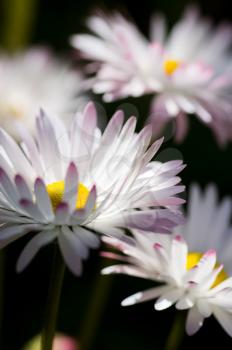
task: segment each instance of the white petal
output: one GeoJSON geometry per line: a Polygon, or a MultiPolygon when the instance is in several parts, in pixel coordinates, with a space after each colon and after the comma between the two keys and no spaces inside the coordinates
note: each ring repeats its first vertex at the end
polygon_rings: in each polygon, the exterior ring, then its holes
{"type": "Polygon", "coordinates": [[[17,264],[16,269],[18,273],[22,272],[27,266],[38,252],[41,248],[53,241],[56,237],[58,232],[54,230],[51,230],[47,231],[43,231],[35,235],[24,248],[17,262],[17,264]]]}
{"type": "Polygon", "coordinates": [[[20,198],[27,199],[30,201],[32,201],[32,194],[27,184],[24,179],[21,175],[17,174],[15,177],[15,184],[17,188],[20,198]]]}
{"type": "Polygon", "coordinates": [[[61,169],[61,156],[59,150],[56,136],[55,131],[52,125],[52,119],[47,116],[43,110],[40,110],[40,113],[36,120],[37,129],[38,135],[37,140],[39,145],[39,149],[43,160],[46,171],[47,179],[49,182],[53,182],[57,180],[59,181],[61,176],[63,175],[61,169]]]}
{"type": "Polygon", "coordinates": [[[31,231],[35,231],[39,230],[44,226],[37,224],[20,224],[22,225],[18,225],[6,226],[8,227],[2,226],[0,229],[0,248],[2,248],[31,231]]]}
{"type": "Polygon", "coordinates": [[[62,231],[64,232],[60,232],[58,236],[58,240],[62,255],[68,267],[72,272],[73,274],[78,276],[81,274],[82,270],[82,264],[81,259],[79,255],[79,248],[75,240],[74,233],[72,238],[71,234],[67,234],[67,232],[62,231]]]}
{"type": "Polygon", "coordinates": [[[54,219],[54,215],[52,206],[51,201],[47,192],[46,187],[42,179],[41,178],[37,178],[34,185],[34,192],[36,200],[36,202],[40,210],[46,218],[50,221],[51,221],[54,219]]]}
{"type": "Polygon", "coordinates": [[[19,124],[18,126],[18,130],[22,140],[23,140],[23,145],[26,150],[28,157],[31,163],[37,174],[37,175],[42,176],[43,174],[43,167],[41,161],[40,155],[38,149],[38,148],[31,134],[30,133],[23,125],[19,124]]]}
{"type": "Polygon", "coordinates": [[[78,209],[74,211],[71,215],[70,220],[70,225],[76,226],[74,225],[80,225],[84,222],[86,217],[87,217],[87,212],[84,207],[84,209],[78,209]]]}
{"type": "Polygon", "coordinates": [[[131,265],[126,265],[116,264],[118,265],[113,265],[105,268],[100,272],[104,275],[115,274],[123,274],[136,277],[145,278],[147,277],[146,272],[145,272],[141,269],[135,266],[131,265]]]}
{"type": "Polygon", "coordinates": [[[30,164],[22,152],[19,147],[13,139],[13,138],[8,135],[4,130],[0,129],[0,143],[3,147],[6,152],[8,157],[13,160],[13,162],[16,172],[22,174],[26,173],[28,175],[33,175],[34,171],[30,164]]]}
{"type": "Polygon", "coordinates": [[[186,331],[188,335],[192,335],[194,334],[202,327],[204,319],[203,315],[199,312],[198,308],[195,306],[188,312],[186,324],[186,331]]]}
{"type": "Polygon", "coordinates": [[[164,16],[161,14],[157,14],[152,17],[151,21],[150,36],[152,41],[161,44],[164,42],[166,35],[166,22],[164,16]]]}
{"type": "Polygon", "coordinates": [[[121,222],[124,218],[124,223],[127,227],[131,228],[140,229],[146,231],[156,232],[163,233],[167,233],[171,231],[173,227],[183,222],[183,217],[180,213],[171,211],[166,209],[158,209],[156,210],[152,210],[134,211],[121,217],[121,222]]]}
{"type": "Polygon", "coordinates": [[[139,292],[123,300],[121,303],[122,306],[128,306],[136,304],[142,302],[148,301],[156,298],[164,292],[165,292],[170,288],[166,286],[160,286],[162,287],[157,287],[141,292],[139,292]]]}
{"type": "Polygon", "coordinates": [[[192,281],[199,283],[203,281],[204,279],[208,278],[208,276],[212,274],[214,268],[216,263],[216,254],[215,250],[211,249],[204,254],[198,263],[194,268],[189,271],[189,275],[191,275],[192,281]]]}
{"type": "Polygon", "coordinates": [[[90,35],[83,34],[81,35],[74,35],[71,39],[71,44],[76,48],[82,51],[88,56],[95,59],[100,60],[114,62],[117,64],[117,55],[115,58],[115,55],[105,43],[101,40],[95,37],[90,35]]]}
{"type": "Polygon", "coordinates": [[[78,188],[78,175],[76,167],[74,163],[70,163],[69,167],[68,167],[65,179],[65,192],[63,197],[63,201],[68,203],[70,208],[70,211],[73,211],[75,209],[77,196],[78,188]]]}
{"type": "Polygon", "coordinates": [[[19,197],[14,185],[9,177],[1,167],[0,170],[0,187],[1,191],[5,197],[13,207],[18,207],[18,203],[19,197]]]}
{"type": "Polygon", "coordinates": [[[155,304],[155,309],[160,311],[170,307],[171,306],[179,299],[181,298],[184,292],[180,289],[177,289],[173,288],[173,289],[162,295],[161,296],[157,301],[155,304]]]}
{"type": "Polygon", "coordinates": [[[205,317],[203,318],[207,318],[210,317],[212,313],[212,309],[210,305],[207,301],[203,299],[199,299],[197,302],[197,306],[199,310],[199,312],[205,317]]]}
{"type": "Polygon", "coordinates": [[[46,219],[39,209],[36,203],[34,203],[31,201],[27,199],[21,199],[19,203],[20,203],[20,205],[27,214],[28,216],[32,218],[36,221],[37,221],[44,223],[46,222],[46,219]]]}
{"type": "Polygon", "coordinates": [[[229,335],[232,337],[232,313],[222,310],[224,309],[218,308],[214,308],[213,313],[215,317],[222,327],[227,333],[229,335]]]}
{"type": "Polygon", "coordinates": [[[57,225],[67,224],[69,217],[69,207],[67,203],[63,202],[62,202],[60,203],[59,203],[56,209],[55,214],[55,221],[57,225]]]}
{"type": "Polygon", "coordinates": [[[74,234],[74,232],[67,226],[62,226],[61,230],[65,236],[69,239],[77,253],[82,259],[87,259],[89,254],[89,250],[87,246],[88,245],[85,245],[78,235],[74,234]]]}
{"type": "Polygon", "coordinates": [[[77,114],[72,127],[71,134],[71,156],[78,168],[79,173],[80,177],[80,181],[83,181],[83,177],[86,172],[92,153],[95,139],[95,135],[97,119],[96,109],[93,103],[89,102],[85,108],[84,112],[81,114],[77,114]]]}
{"type": "Polygon", "coordinates": [[[192,299],[187,296],[184,297],[178,301],[176,305],[176,309],[181,310],[189,309],[189,308],[193,307],[194,303],[192,299]]]}
{"type": "Polygon", "coordinates": [[[86,213],[86,216],[90,215],[94,208],[96,204],[97,193],[96,186],[93,186],[90,192],[84,209],[85,209],[86,213]]]}
{"type": "Polygon", "coordinates": [[[72,226],[73,230],[78,237],[79,237],[81,241],[89,247],[95,249],[99,247],[100,245],[100,239],[97,234],[90,232],[90,231],[83,228],[79,226],[72,226]]]}
{"type": "Polygon", "coordinates": [[[178,278],[182,278],[184,275],[186,271],[187,258],[188,250],[187,245],[182,237],[178,235],[179,236],[175,236],[172,242],[172,253],[171,251],[172,257],[172,268],[174,272],[175,276],[178,276],[178,278]]]}

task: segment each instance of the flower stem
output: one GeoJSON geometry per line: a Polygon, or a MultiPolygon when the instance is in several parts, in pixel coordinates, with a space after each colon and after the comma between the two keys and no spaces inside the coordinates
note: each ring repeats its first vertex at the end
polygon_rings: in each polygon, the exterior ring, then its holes
{"type": "Polygon", "coordinates": [[[185,316],[186,316],[184,312],[178,312],[174,320],[174,321],[173,325],[169,334],[165,345],[164,350],[179,350],[184,337],[185,327],[185,316]]]}
{"type": "MultiPolygon", "coordinates": [[[[96,279],[95,284],[93,287],[92,299],[91,299],[86,312],[86,317],[84,318],[80,334],[80,338],[78,340],[80,343],[80,350],[89,350],[94,348],[94,343],[97,331],[103,315],[105,308],[113,283],[113,276],[104,276],[98,275],[96,279]]],[[[104,266],[105,261],[101,264],[104,266]]]]}
{"type": "Polygon", "coordinates": [[[54,261],[53,262],[52,272],[46,307],[45,319],[44,328],[42,336],[42,350],[52,350],[53,339],[55,334],[57,316],[62,287],[63,281],[64,276],[65,266],[64,262],[57,245],[55,245],[54,261]]]}
{"type": "Polygon", "coordinates": [[[38,0],[4,0],[2,7],[4,18],[2,33],[3,46],[10,51],[15,51],[25,47],[31,38],[37,10],[38,0]]]}

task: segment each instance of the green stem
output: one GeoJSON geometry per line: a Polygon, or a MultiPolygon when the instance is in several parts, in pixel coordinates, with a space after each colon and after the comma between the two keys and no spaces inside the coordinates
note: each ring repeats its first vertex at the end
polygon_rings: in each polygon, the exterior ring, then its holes
{"type": "Polygon", "coordinates": [[[48,294],[46,309],[45,318],[44,328],[42,336],[42,350],[52,350],[53,339],[55,334],[57,316],[62,287],[63,281],[64,276],[65,266],[64,262],[59,250],[59,246],[55,245],[55,252],[51,278],[50,282],[50,286],[48,294]]]}
{"type": "Polygon", "coordinates": [[[27,44],[30,41],[35,21],[38,0],[5,0],[2,6],[4,18],[2,33],[3,46],[10,51],[15,51],[19,49],[24,48],[27,44]]]}
{"type": "Polygon", "coordinates": [[[185,332],[185,312],[178,312],[174,321],[173,325],[169,334],[165,345],[164,350],[179,350],[183,340],[185,332]]]}
{"type": "Polygon", "coordinates": [[[98,275],[94,286],[91,300],[89,305],[87,309],[86,316],[84,320],[78,341],[80,344],[80,350],[89,350],[94,348],[93,344],[102,316],[107,299],[111,289],[113,280],[113,276],[104,276],[98,275]]]}

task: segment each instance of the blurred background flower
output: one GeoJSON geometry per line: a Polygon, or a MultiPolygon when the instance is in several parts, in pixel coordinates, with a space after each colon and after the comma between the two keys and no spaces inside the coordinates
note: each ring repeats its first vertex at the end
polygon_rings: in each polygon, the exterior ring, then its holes
{"type": "Polygon", "coordinates": [[[89,80],[89,86],[94,92],[103,94],[103,99],[107,102],[130,96],[136,97],[151,93],[155,94],[151,107],[149,121],[153,122],[153,132],[156,134],[163,130],[166,123],[176,118],[176,130],[175,137],[177,141],[182,141],[188,131],[188,121],[185,114],[195,114],[205,124],[213,130],[220,145],[232,140],[232,71],[231,59],[232,55],[232,25],[221,24],[215,30],[208,19],[202,19],[199,14],[197,8],[188,8],[181,19],[175,25],[168,36],[166,22],[164,16],[155,14],[151,21],[150,40],[145,39],[134,24],[118,13],[112,15],[107,13],[90,17],[87,22],[89,28],[94,34],[74,35],[71,39],[72,44],[80,53],[85,58],[93,62],[92,71],[97,74],[89,80]]]}
{"type": "MultiPolygon", "coordinates": [[[[57,334],[55,337],[54,341],[53,348],[52,350],[78,350],[78,346],[74,338],[69,337],[61,334],[57,334]]],[[[36,337],[29,341],[23,348],[23,350],[40,350],[41,348],[41,338],[40,336],[36,336],[36,337]]]]}
{"type": "Polygon", "coordinates": [[[44,108],[50,114],[63,119],[63,121],[70,120],[74,112],[83,105],[84,101],[83,92],[81,97],[81,91],[83,88],[83,84],[81,76],[77,69],[71,68],[71,63],[65,60],[58,59],[56,55],[52,54],[49,48],[35,47],[22,52],[11,54],[4,53],[3,50],[0,54],[0,125],[13,136],[18,140],[20,139],[17,127],[19,122],[23,123],[33,135],[34,134],[35,118],[40,108],[44,108]]]}

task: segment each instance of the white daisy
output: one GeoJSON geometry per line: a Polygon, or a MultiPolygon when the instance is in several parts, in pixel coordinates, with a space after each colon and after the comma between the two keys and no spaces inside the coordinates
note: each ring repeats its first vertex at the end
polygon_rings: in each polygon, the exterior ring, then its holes
{"type": "Polygon", "coordinates": [[[225,269],[228,274],[232,274],[232,262],[231,258],[232,244],[232,227],[230,222],[232,210],[232,203],[231,198],[228,197],[223,199],[220,204],[218,201],[218,192],[216,186],[212,184],[207,186],[204,192],[202,192],[198,184],[194,184],[190,186],[188,198],[188,203],[187,212],[185,215],[185,224],[174,229],[174,234],[181,234],[187,242],[189,249],[193,252],[198,252],[202,253],[210,248],[216,250],[218,259],[223,264],[225,269]]]}
{"type": "Polygon", "coordinates": [[[68,118],[77,108],[77,104],[85,100],[80,97],[82,77],[77,71],[71,68],[69,63],[56,59],[48,50],[41,48],[34,48],[12,55],[8,55],[3,52],[0,53],[0,125],[18,140],[19,138],[17,124],[20,120],[31,132],[34,132],[35,121],[34,117],[40,107],[45,108],[48,113],[64,118],[68,118]]]}
{"type": "Polygon", "coordinates": [[[224,143],[232,138],[232,107],[231,100],[232,88],[231,63],[231,26],[222,24],[215,30],[208,20],[200,18],[197,9],[188,9],[167,37],[166,23],[162,16],[154,16],[151,23],[151,29],[150,40],[146,39],[138,30],[135,25],[118,14],[107,16],[100,15],[91,17],[88,21],[88,26],[95,35],[74,35],[71,40],[74,47],[80,50],[87,59],[97,62],[92,68],[96,74],[90,85],[95,93],[102,93],[105,101],[109,101],[130,96],[140,96],[146,93],[158,93],[151,105],[151,119],[154,123],[154,133],[158,133],[168,121],[176,120],[176,140],[181,141],[186,134],[188,121],[185,114],[196,114],[200,120],[213,130],[219,143],[224,143]]]}
{"type": "Polygon", "coordinates": [[[112,253],[102,253],[108,257],[124,261],[125,263],[108,267],[103,270],[103,274],[116,273],[121,273],[165,283],[162,285],[133,295],[122,302],[123,307],[159,297],[155,304],[155,310],[163,310],[175,303],[177,309],[190,309],[187,317],[186,330],[189,335],[194,334],[203,324],[204,318],[208,317],[213,314],[228,334],[232,337],[232,280],[230,276],[232,272],[231,252],[232,248],[232,232],[229,222],[231,214],[231,200],[225,199],[220,205],[216,205],[216,190],[214,186],[208,186],[206,194],[201,196],[199,188],[195,185],[191,188],[190,199],[190,208],[184,225],[177,228],[175,232],[181,232],[187,240],[188,245],[180,235],[174,234],[170,236],[151,233],[144,234],[140,231],[134,231],[134,238],[126,239],[104,238],[105,241],[126,255],[119,255],[112,253]],[[216,260],[216,249],[218,258],[220,265],[216,260]]]}
{"type": "Polygon", "coordinates": [[[151,127],[147,126],[139,134],[135,133],[136,120],[133,116],[123,125],[123,114],[120,110],[112,117],[103,134],[98,130],[96,111],[93,104],[89,103],[82,114],[78,112],[69,130],[58,120],[47,117],[42,111],[37,119],[36,141],[22,128],[23,140],[20,148],[12,138],[4,131],[0,130],[0,144],[1,148],[0,161],[0,207],[1,221],[5,223],[0,228],[0,245],[3,247],[29,232],[35,231],[40,232],[31,239],[19,258],[16,270],[21,271],[30,261],[41,247],[57,239],[65,261],[74,274],[79,274],[81,270],[81,259],[87,258],[89,247],[97,247],[99,238],[91,230],[111,235],[122,235],[122,228],[142,228],[146,230],[158,230],[162,232],[168,232],[182,221],[182,216],[176,207],[184,201],[174,195],[184,190],[184,186],[179,186],[180,179],[177,175],[184,167],[181,161],[172,161],[164,163],[150,162],[163,141],[159,140],[149,147],[151,136],[151,127]]]}

